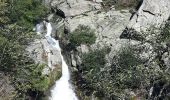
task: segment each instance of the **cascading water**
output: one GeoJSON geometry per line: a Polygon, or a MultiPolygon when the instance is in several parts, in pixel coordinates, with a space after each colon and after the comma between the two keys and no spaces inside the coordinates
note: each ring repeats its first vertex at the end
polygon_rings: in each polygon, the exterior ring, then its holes
{"type": "MultiPolygon", "coordinates": [[[[78,100],[74,92],[70,83],[69,84],[70,76],[70,75],[69,71],[68,66],[65,61],[61,53],[61,48],[60,48],[58,40],[55,40],[55,39],[51,37],[52,29],[51,23],[47,22],[45,22],[47,30],[46,36],[45,36],[49,44],[50,45],[56,48],[56,51],[57,49],[60,53],[60,54],[62,61],[62,75],[60,79],[56,81],[54,86],[51,90],[51,96],[48,98],[51,100],[78,100]]],[[[49,64],[47,65],[51,65],[50,62],[48,62],[49,64]]]]}

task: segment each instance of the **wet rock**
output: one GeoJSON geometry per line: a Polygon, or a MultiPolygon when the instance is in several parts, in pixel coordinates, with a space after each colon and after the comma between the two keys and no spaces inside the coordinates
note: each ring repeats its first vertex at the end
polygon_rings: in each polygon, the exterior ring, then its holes
{"type": "Polygon", "coordinates": [[[30,56],[34,59],[36,63],[47,65],[46,66],[44,70],[43,74],[47,75],[57,67],[55,66],[60,66],[58,70],[61,71],[61,62],[60,51],[58,51],[53,47],[50,45],[49,44],[47,40],[45,39],[36,39],[35,41],[31,43],[32,44],[27,47],[27,51],[28,51],[30,56]]]}

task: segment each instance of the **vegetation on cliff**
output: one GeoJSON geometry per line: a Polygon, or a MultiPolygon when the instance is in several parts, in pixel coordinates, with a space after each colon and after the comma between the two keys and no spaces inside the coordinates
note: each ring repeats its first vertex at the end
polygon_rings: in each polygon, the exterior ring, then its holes
{"type": "Polygon", "coordinates": [[[169,68],[163,57],[168,57],[169,47],[170,27],[169,20],[161,29],[158,33],[150,31],[152,32],[149,34],[155,34],[155,38],[152,37],[149,41],[144,41],[147,39],[141,40],[142,44],[138,46],[134,46],[130,45],[125,47],[122,47],[120,51],[116,53],[116,55],[112,58],[111,65],[106,64],[108,63],[106,57],[108,52],[102,51],[105,49],[91,51],[88,53],[83,54],[82,58],[81,56],[82,61],[81,65],[77,66],[78,70],[79,71],[75,73],[74,79],[75,78],[77,82],[76,84],[80,90],[78,94],[83,98],[80,99],[88,100],[88,96],[92,95],[100,100],[106,99],[106,100],[129,99],[137,98],[144,99],[163,99],[168,100],[170,97],[167,93],[170,93],[169,88],[170,87],[169,68]],[[142,52],[144,52],[144,49],[138,48],[141,46],[146,43],[149,44],[153,47],[153,51],[151,51],[157,55],[153,58],[149,58],[145,59],[141,57],[142,52]]]}
{"type": "Polygon", "coordinates": [[[93,30],[88,26],[80,25],[76,30],[69,34],[69,39],[72,45],[75,46],[80,46],[82,44],[90,45],[94,43],[95,43],[96,39],[96,37],[94,31],[95,30],[93,30]]]}
{"type": "Polygon", "coordinates": [[[116,9],[121,9],[134,8],[138,8],[138,7],[142,1],[143,0],[103,0],[103,7],[106,9],[110,9],[110,7],[112,7],[114,5],[116,9]]]}
{"type": "Polygon", "coordinates": [[[20,98],[26,99],[26,95],[31,91],[43,91],[47,89],[48,87],[48,82],[46,76],[42,75],[42,70],[44,66],[45,65],[35,64],[33,60],[26,55],[25,47],[28,44],[34,39],[35,34],[31,31],[33,26],[35,22],[38,18],[42,18],[45,14],[46,12],[46,8],[41,4],[41,0],[1,0],[0,3],[0,53],[1,51],[0,58],[0,70],[4,73],[9,75],[10,77],[11,82],[16,89],[18,93],[18,95],[16,95],[16,98],[20,98]]]}

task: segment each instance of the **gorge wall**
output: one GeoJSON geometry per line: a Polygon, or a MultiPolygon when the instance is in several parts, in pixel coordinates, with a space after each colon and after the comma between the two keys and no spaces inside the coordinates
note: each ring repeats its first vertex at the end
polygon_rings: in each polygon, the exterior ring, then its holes
{"type": "MultiPolygon", "coordinates": [[[[86,54],[92,51],[99,50],[107,47],[111,50],[105,56],[106,63],[104,69],[100,69],[100,71],[105,71],[103,70],[109,68],[108,66],[115,66],[113,58],[118,55],[122,50],[122,48],[131,47],[136,49],[133,49],[135,56],[142,59],[142,63],[137,66],[141,66],[142,70],[150,69],[149,70],[153,73],[150,77],[148,73],[148,77],[152,79],[152,75],[157,76],[159,72],[161,73],[169,69],[169,54],[167,42],[157,41],[161,34],[164,34],[160,31],[160,27],[162,30],[170,15],[169,11],[170,9],[169,4],[169,0],[146,0],[140,1],[140,6],[135,10],[136,6],[132,7],[125,7],[122,9],[118,9],[116,4],[112,6],[109,6],[109,10],[104,9],[106,4],[104,0],[76,0],[78,1],[72,0],[53,0],[48,2],[53,12],[48,18],[50,20],[54,23],[54,27],[56,28],[56,34],[53,34],[62,41],[63,47],[65,51],[68,55],[67,54],[68,63],[73,66],[69,69],[71,69],[73,76],[73,82],[77,88],[77,93],[81,99],[85,100],[94,99],[99,99],[97,95],[97,91],[95,90],[89,94],[80,89],[81,85],[84,81],[83,74],[81,69],[82,63],[82,58],[83,54],[86,54]],[[96,36],[96,40],[94,44],[90,45],[82,44],[74,49],[70,49],[69,44],[70,46],[69,34],[71,34],[81,25],[88,26],[93,30],[96,36]],[[162,63],[165,68],[166,69],[162,69],[162,63]],[[153,67],[154,71],[151,71],[153,67]],[[79,77],[77,80],[77,75],[79,77]],[[152,33],[154,30],[154,34],[152,33]],[[158,59],[158,61],[155,60],[158,59]]],[[[162,91],[156,94],[154,89],[157,89],[158,82],[153,83],[149,80],[147,80],[148,84],[138,89],[131,89],[127,88],[123,90],[123,94],[133,96],[137,96],[143,94],[141,98],[147,95],[147,98],[155,98],[157,94],[161,95],[162,91]]],[[[131,1],[119,1],[125,5],[131,1]]],[[[110,99],[108,95],[102,99],[110,99]]],[[[109,82],[108,81],[104,82],[106,87],[110,85],[105,83],[109,82]]],[[[116,95],[121,98],[126,98],[120,96],[116,95]]],[[[111,67],[112,70],[115,67],[111,67]]],[[[147,82],[144,79],[143,82],[147,82]]],[[[112,89],[116,87],[113,86],[112,89]]],[[[122,4],[118,4],[119,6],[122,4]]],[[[100,82],[97,83],[100,84],[100,82]]]]}
{"type": "MultiPolygon", "coordinates": [[[[106,100],[139,98],[140,99],[165,99],[169,100],[170,86],[169,72],[170,64],[170,44],[169,40],[170,34],[170,23],[169,19],[170,13],[170,0],[43,0],[48,10],[47,18],[52,25],[52,37],[60,41],[60,44],[62,49],[62,53],[71,71],[71,79],[67,80],[67,82],[71,81],[75,88],[76,94],[79,98],[79,100],[106,100]]],[[[36,35],[34,40],[29,42],[26,49],[30,59],[26,59],[24,64],[31,63],[31,65],[24,67],[22,64],[18,63],[21,67],[17,69],[20,73],[15,76],[14,84],[18,85],[17,89],[22,90],[21,93],[24,93],[25,98],[34,99],[39,92],[49,97],[48,90],[61,76],[62,68],[62,59],[59,52],[52,46],[48,45],[49,41],[44,37],[46,30],[43,23],[39,23],[36,27],[37,33],[40,35],[36,35]],[[32,66],[34,62],[36,66],[32,66]],[[15,83],[18,81],[19,85],[15,83]],[[42,73],[38,72],[42,70],[42,73]]],[[[0,80],[0,85],[2,85],[0,93],[0,99],[7,97],[7,100],[13,98],[17,92],[8,79],[12,76],[7,76],[8,73],[4,74],[0,72],[1,82],[0,80]]],[[[17,25],[12,25],[8,27],[11,29],[4,33],[13,33],[13,29],[17,25]]],[[[22,31],[26,31],[20,27],[15,28],[20,29],[19,34],[23,35],[22,31]]],[[[8,26],[4,24],[6,27],[0,28],[4,29],[8,26]]],[[[35,13],[29,15],[33,15],[38,12],[33,12],[35,13]]],[[[0,42],[4,39],[0,38],[0,42]]],[[[41,98],[45,99],[47,98],[43,97],[41,98]]],[[[26,18],[31,18],[27,16],[26,18]]]]}

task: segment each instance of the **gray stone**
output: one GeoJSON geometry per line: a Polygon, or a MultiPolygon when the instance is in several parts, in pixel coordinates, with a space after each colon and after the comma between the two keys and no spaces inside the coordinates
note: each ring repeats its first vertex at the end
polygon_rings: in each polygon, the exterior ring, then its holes
{"type": "Polygon", "coordinates": [[[93,0],[93,2],[102,3],[104,1],[102,0],[93,0]]]}
{"type": "Polygon", "coordinates": [[[72,66],[76,67],[77,64],[73,54],[71,54],[71,60],[72,66]]]}
{"type": "MultiPolygon", "coordinates": [[[[70,32],[73,32],[79,25],[83,25],[88,26],[96,31],[95,32],[95,33],[97,37],[96,43],[91,46],[92,49],[96,49],[101,48],[105,46],[108,46],[112,48],[110,55],[112,56],[117,52],[115,51],[119,51],[119,47],[120,48],[124,45],[126,45],[129,41],[130,40],[121,39],[119,38],[122,32],[128,23],[129,21],[129,17],[132,15],[127,11],[124,13],[119,12],[121,11],[110,10],[112,11],[106,12],[97,13],[97,11],[92,11],[88,13],[85,14],[87,15],[81,15],[71,18],[66,18],[67,24],[68,29],[69,27],[70,32]]],[[[77,50],[80,52],[85,52],[87,51],[86,47],[82,46],[79,47],[81,48],[77,50]]]]}
{"type": "Polygon", "coordinates": [[[102,7],[100,7],[101,5],[97,3],[91,1],[83,0],[54,0],[51,2],[51,6],[54,8],[61,9],[59,10],[63,11],[66,17],[76,16],[87,12],[91,11],[95,9],[99,9],[102,7]]]}
{"type": "Polygon", "coordinates": [[[159,28],[162,23],[163,25],[163,21],[164,22],[169,18],[170,14],[170,1],[168,0],[143,0],[143,2],[140,8],[137,12],[133,17],[130,22],[128,26],[128,28],[132,28],[136,30],[138,32],[147,32],[149,28],[154,27],[159,28]]]}
{"type": "Polygon", "coordinates": [[[61,70],[61,62],[60,51],[57,51],[53,46],[49,45],[48,41],[45,39],[37,39],[29,45],[26,50],[28,51],[31,58],[33,58],[36,63],[45,64],[46,66],[43,72],[43,74],[49,74],[51,70],[52,72],[56,67],[56,66],[60,65],[60,69],[58,70],[61,70]]]}

